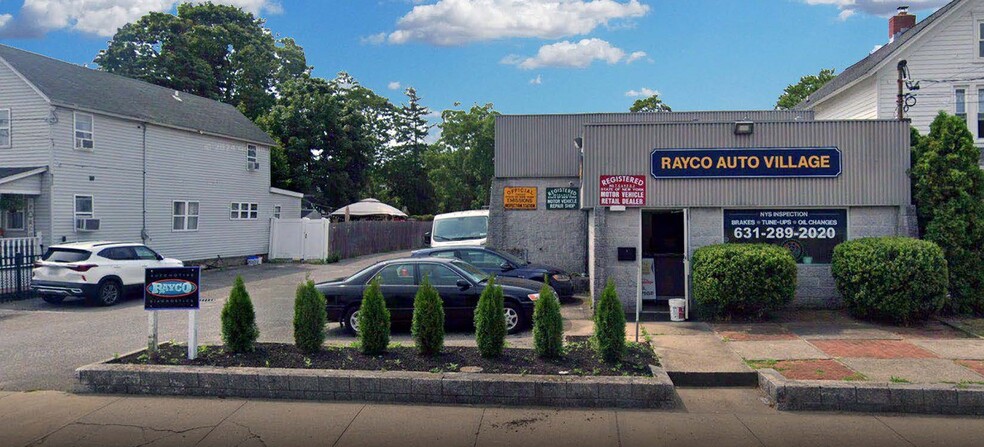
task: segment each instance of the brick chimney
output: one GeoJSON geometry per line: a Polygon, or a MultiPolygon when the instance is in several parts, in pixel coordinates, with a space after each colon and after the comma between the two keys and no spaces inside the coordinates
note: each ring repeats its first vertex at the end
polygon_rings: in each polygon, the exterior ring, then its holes
{"type": "Polygon", "coordinates": [[[908,13],[908,6],[899,6],[897,15],[893,16],[889,19],[889,32],[890,42],[894,41],[896,37],[897,37],[904,32],[916,26],[916,16],[908,13]]]}

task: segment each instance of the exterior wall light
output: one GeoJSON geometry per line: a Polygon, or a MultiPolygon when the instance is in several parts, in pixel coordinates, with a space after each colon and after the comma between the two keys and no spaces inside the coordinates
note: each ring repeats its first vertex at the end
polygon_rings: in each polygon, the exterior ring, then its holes
{"type": "Polygon", "coordinates": [[[734,135],[748,135],[753,134],[754,130],[754,123],[749,121],[740,121],[735,123],[734,130],[734,135]]]}

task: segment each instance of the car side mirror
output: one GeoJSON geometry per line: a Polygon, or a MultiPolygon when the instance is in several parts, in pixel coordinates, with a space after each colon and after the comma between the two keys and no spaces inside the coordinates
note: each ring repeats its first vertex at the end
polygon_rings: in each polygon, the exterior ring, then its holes
{"type": "Polygon", "coordinates": [[[463,279],[458,279],[456,283],[457,287],[461,290],[463,291],[469,289],[472,285],[467,281],[463,279]]]}
{"type": "Polygon", "coordinates": [[[500,264],[500,269],[503,271],[508,271],[513,269],[513,267],[510,263],[506,262],[502,262],[504,263],[500,264]]]}
{"type": "Polygon", "coordinates": [[[429,246],[430,244],[431,236],[431,232],[425,232],[423,238],[423,243],[425,246],[429,246]]]}

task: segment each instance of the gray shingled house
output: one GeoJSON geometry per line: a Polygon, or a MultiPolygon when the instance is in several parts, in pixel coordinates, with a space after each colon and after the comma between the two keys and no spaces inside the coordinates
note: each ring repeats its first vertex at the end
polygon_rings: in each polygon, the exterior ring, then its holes
{"type": "Polygon", "coordinates": [[[147,243],[165,255],[187,261],[264,254],[269,250],[270,218],[300,216],[302,194],[270,187],[270,148],[275,141],[231,105],[0,45],[0,193],[4,197],[0,221],[0,238],[38,237],[44,245],[75,241],[108,240],[147,243]]]}

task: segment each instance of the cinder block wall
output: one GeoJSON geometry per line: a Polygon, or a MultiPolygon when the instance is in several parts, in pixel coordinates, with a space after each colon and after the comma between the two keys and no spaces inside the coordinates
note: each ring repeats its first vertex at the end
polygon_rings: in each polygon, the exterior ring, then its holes
{"type": "Polygon", "coordinates": [[[641,266],[641,209],[631,208],[623,212],[613,212],[605,208],[594,208],[590,214],[593,228],[593,249],[589,255],[589,262],[594,268],[590,279],[592,296],[596,300],[609,279],[615,282],[618,295],[623,304],[623,310],[628,314],[635,313],[639,277],[641,266]],[[635,261],[618,261],[617,247],[636,247],[637,257],[635,261]]]}
{"type": "Polygon", "coordinates": [[[546,264],[558,267],[573,273],[587,273],[587,212],[579,209],[573,210],[546,210],[546,187],[579,187],[579,180],[575,178],[493,178],[490,205],[490,224],[488,238],[489,246],[511,252],[521,256],[532,262],[546,264]],[[503,193],[505,187],[537,187],[537,209],[533,211],[504,210],[503,193]]]}

